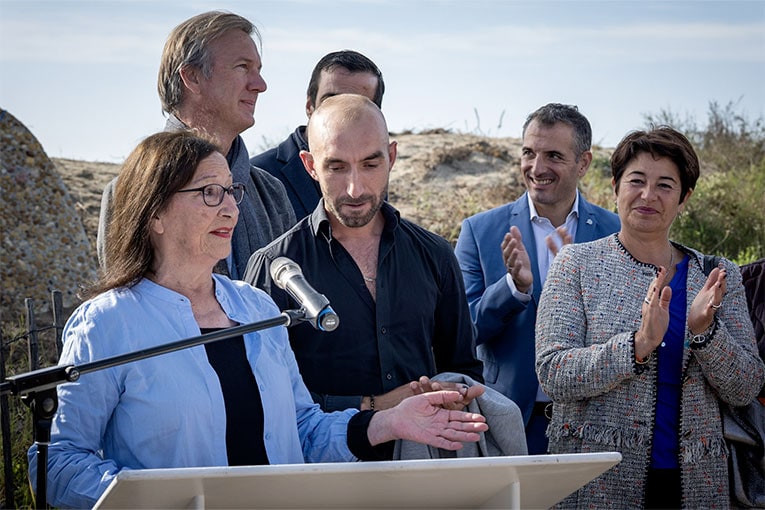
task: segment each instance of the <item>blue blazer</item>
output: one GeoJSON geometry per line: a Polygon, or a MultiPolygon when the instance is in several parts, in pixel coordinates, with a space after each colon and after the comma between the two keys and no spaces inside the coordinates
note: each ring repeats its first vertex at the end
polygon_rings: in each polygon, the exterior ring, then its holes
{"type": "MultiPolygon", "coordinates": [[[[520,407],[526,425],[531,416],[539,384],[535,370],[535,327],[537,308],[541,291],[535,238],[531,225],[527,193],[515,201],[464,219],[455,250],[463,274],[471,315],[477,329],[477,353],[484,365],[484,377],[487,385],[509,397],[520,407]],[[534,281],[532,299],[524,304],[514,297],[506,281],[506,270],[502,257],[500,246],[503,238],[513,224],[520,229],[524,245],[530,257],[534,281]]],[[[618,231],[620,223],[617,215],[585,201],[580,193],[579,217],[575,242],[580,243],[594,240],[618,231]]]]}
{"type": "Polygon", "coordinates": [[[266,171],[281,181],[286,189],[287,194],[294,211],[298,221],[314,211],[321,197],[319,185],[307,172],[299,155],[301,150],[309,150],[305,136],[305,126],[299,126],[287,139],[274,148],[255,156],[250,159],[251,164],[266,171]]]}

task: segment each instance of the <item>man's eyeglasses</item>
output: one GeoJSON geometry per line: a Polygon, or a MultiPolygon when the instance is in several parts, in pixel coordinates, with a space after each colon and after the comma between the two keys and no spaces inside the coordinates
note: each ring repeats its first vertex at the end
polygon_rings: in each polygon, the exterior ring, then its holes
{"type": "Polygon", "coordinates": [[[201,192],[202,197],[205,204],[210,207],[216,207],[220,205],[224,199],[225,193],[229,193],[234,199],[236,204],[241,203],[245,192],[245,186],[241,183],[234,183],[227,188],[219,184],[208,184],[202,187],[190,189],[177,190],[178,193],[185,192],[201,192]]]}

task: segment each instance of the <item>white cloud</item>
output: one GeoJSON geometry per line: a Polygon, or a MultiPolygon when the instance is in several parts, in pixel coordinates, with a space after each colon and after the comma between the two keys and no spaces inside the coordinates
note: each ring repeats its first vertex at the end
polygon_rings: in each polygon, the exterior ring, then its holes
{"type": "Polygon", "coordinates": [[[139,9],[136,16],[124,16],[114,13],[110,16],[105,12],[97,10],[89,14],[63,9],[40,15],[25,13],[4,14],[0,23],[1,40],[0,61],[32,63],[81,63],[90,64],[107,63],[156,61],[169,31],[167,24],[143,18],[139,9]]]}

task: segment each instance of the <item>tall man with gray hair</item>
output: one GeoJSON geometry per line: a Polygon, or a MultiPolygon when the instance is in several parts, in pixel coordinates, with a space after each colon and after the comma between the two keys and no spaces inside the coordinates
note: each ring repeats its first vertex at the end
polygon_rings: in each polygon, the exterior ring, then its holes
{"type": "MultiPolygon", "coordinates": [[[[250,21],[240,16],[229,12],[211,11],[190,18],[173,29],[166,42],[161,59],[158,80],[158,89],[163,109],[168,115],[165,130],[194,129],[206,133],[213,138],[226,156],[234,181],[245,184],[245,198],[239,205],[239,219],[233,234],[231,256],[219,265],[219,270],[235,278],[242,277],[251,254],[290,228],[297,221],[282,182],[250,164],[247,149],[240,134],[254,124],[254,111],[259,94],[265,92],[267,86],[261,74],[262,63],[253,35],[260,41],[260,35],[250,21]]],[[[109,263],[105,258],[104,247],[110,236],[120,234],[108,230],[115,179],[108,184],[103,193],[99,223],[97,245],[100,265],[105,268],[109,263]]]]}

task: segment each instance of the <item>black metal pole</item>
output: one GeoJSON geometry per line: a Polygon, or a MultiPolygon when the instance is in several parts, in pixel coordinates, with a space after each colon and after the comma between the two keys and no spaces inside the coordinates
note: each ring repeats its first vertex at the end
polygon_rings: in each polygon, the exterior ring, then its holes
{"type": "Polygon", "coordinates": [[[48,449],[50,442],[52,421],[58,406],[56,388],[52,387],[41,391],[31,392],[21,397],[23,402],[33,411],[34,442],[37,446],[36,456],[38,469],[36,478],[37,484],[35,499],[35,508],[47,509],[47,471],[48,449]]]}
{"type": "Polygon", "coordinates": [[[294,322],[302,320],[303,315],[302,311],[288,310],[274,318],[250,324],[236,326],[222,330],[165,344],[142,350],[115,356],[79,365],[62,365],[44,368],[12,376],[0,383],[0,395],[7,394],[21,395],[54,387],[66,382],[73,382],[79,379],[80,375],[144,359],[219,340],[226,339],[256,331],[282,325],[290,326],[294,322]]]}
{"type": "MultiPolygon", "coordinates": [[[[11,445],[10,408],[7,395],[0,395],[0,435],[2,436],[3,466],[5,497],[4,508],[16,508],[15,499],[13,477],[13,469],[11,445]]],[[[0,381],[5,380],[5,363],[6,358],[5,354],[6,346],[0,328],[0,381]]]]}

